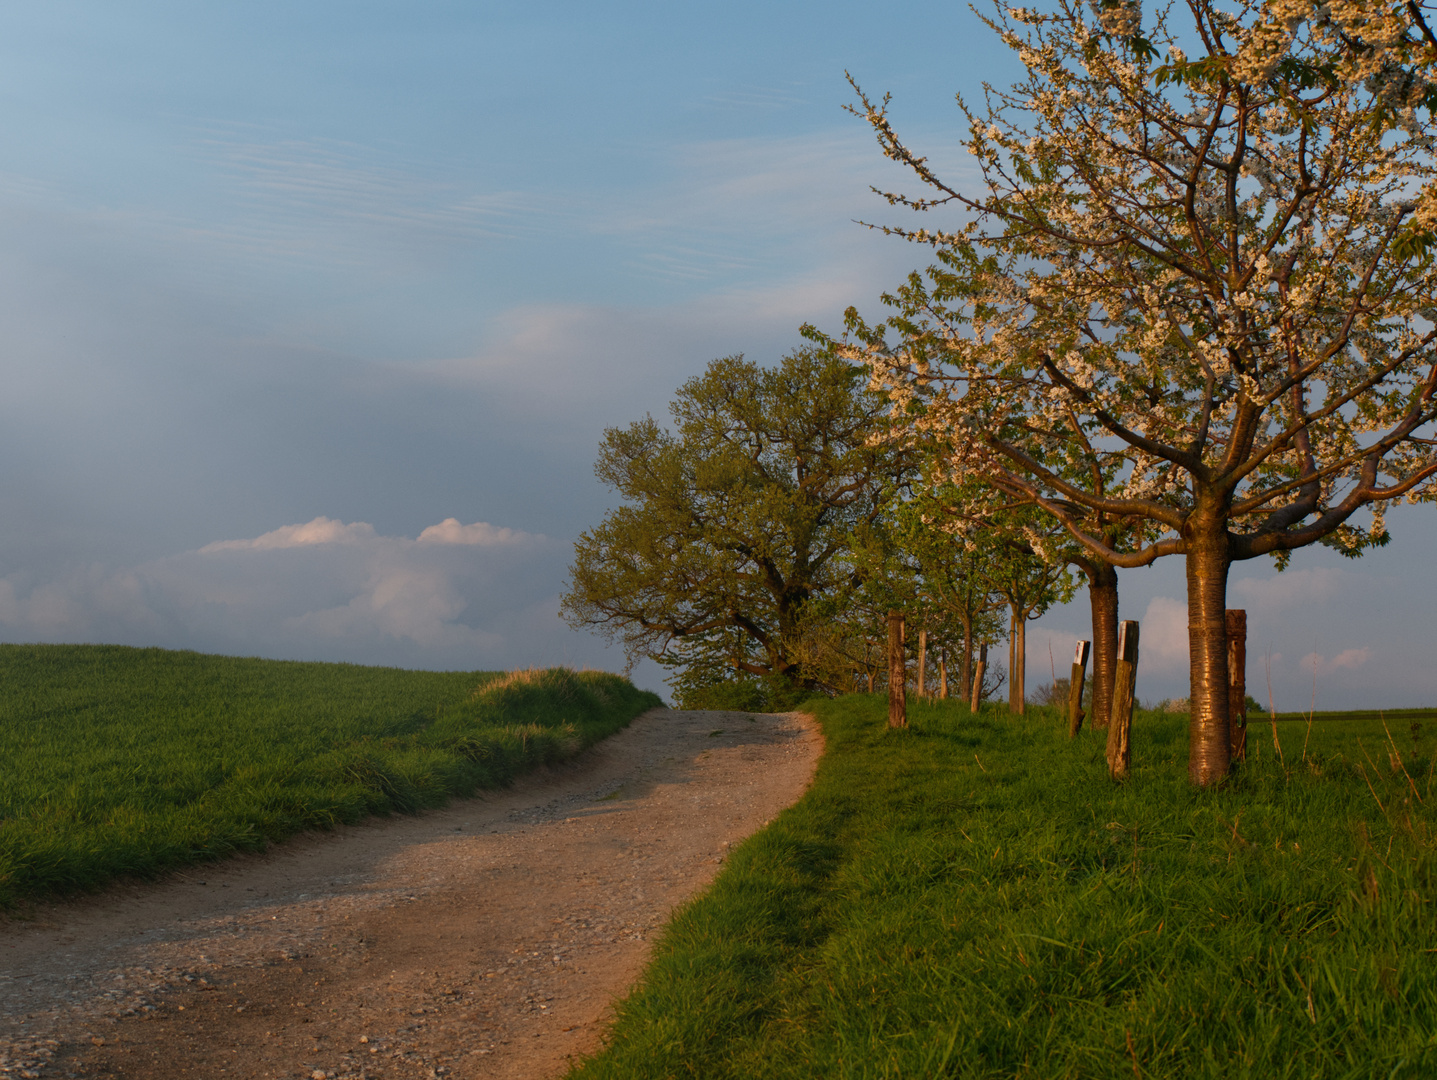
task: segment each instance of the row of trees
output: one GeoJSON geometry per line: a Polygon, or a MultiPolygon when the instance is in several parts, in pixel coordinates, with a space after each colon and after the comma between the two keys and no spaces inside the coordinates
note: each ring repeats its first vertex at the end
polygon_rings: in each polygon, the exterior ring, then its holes
{"type": "Polygon", "coordinates": [[[863,358],[896,402],[913,438],[942,449],[954,482],[980,481],[1040,509],[1098,564],[1129,568],[1180,555],[1187,568],[1191,683],[1190,779],[1212,784],[1229,771],[1225,588],[1232,563],[1322,542],[1352,556],[1387,539],[1382,508],[1395,500],[1432,497],[1437,464],[1437,274],[1432,253],[1437,212],[1433,149],[1437,44],[1419,3],[1191,0],[1147,14],[1129,0],[1099,0],[1090,14],[1076,0],[1058,0],[1050,10],[999,7],[988,24],[1028,67],[1028,79],[974,107],[959,101],[968,128],[964,143],[983,180],[973,191],[950,184],[899,139],[882,104],[860,94],[861,109],[886,155],[912,170],[923,194],[888,193],[889,202],[921,214],[957,210],[952,228],[896,230],[936,251],[938,264],[887,298],[894,314],[875,327],[850,312],[846,355],[863,358]]]}
{"type": "Polygon", "coordinates": [[[955,692],[970,694],[974,656],[991,644],[1010,639],[1011,702],[1022,709],[1025,624],[1073,591],[1068,572],[1037,554],[1031,513],[982,511],[986,488],[961,489],[931,476],[932,459],[894,424],[888,396],[868,388],[866,369],[817,347],[797,350],[769,369],[737,356],[718,360],[681,388],[671,407],[672,429],[650,418],[606,432],[595,471],[625,502],[578,541],[563,613],[574,624],[599,628],[623,644],[630,658],[653,657],[675,670],[671,681],[681,701],[691,705],[763,694],[772,699],[882,687],[886,674],[885,611],[901,605],[927,637],[934,664],[946,675],[951,657],[955,692]]]}
{"type": "MultiPolygon", "coordinates": [[[[1109,685],[1116,621],[1116,570],[1178,555],[1187,568],[1191,686],[1190,779],[1206,786],[1229,771],[1226,585],[1232,564],[1323,542],[1350,556],[1388,540],[1384,507],[1437,494],[1437,162],[1433,162],[1437,40],[1416,0],[1243,0],[1223,5],[1194,0],[1145,13],[1134,0],[1056,0],[1045,10],[999,5],[987,24],[1029,72],[1019,85],[986,91],[982,107],[958,100],[968,128],[963,143],[981,178],[971,189],[951,183],[900,139],[882,102],[854,90],[885,155],[911,170],[921,190],[881,194],[937,226],[878,226],[931,249],[936,263],[884,298],[890,313],[872,324],[851,309],[843,337],[808,332],[834,357],[863,365],[887,401],[869,414],[884,432],[852,450],[888,464],[837,498],[846,508],[824,520],[853,534],[887,523],[873,494],[907,492],[921,474],[923,498],[954,499],[957,512],[930,516],[912,496],[918,521],[967,550],[985,521],[1050,567],[1073,566],[1087,578],[1094,611],[1095,689],[1109,685]]],[[[872,580],[818,541],[789,585],[798,606],[872,580]],[[838,579],[833,590],[817,589],[819,568],[838,579]]]]}

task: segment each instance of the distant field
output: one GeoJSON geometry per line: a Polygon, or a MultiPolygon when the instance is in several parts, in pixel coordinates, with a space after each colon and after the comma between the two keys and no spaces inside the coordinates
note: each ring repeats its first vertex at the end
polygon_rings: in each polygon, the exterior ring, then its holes
{"type": "MultiPolygon", "coordinates": [[[[1389,767],[1389,760],[1394,749],[1407,757],[1437,736],[1437,709],[1313,712],[1309,731],[1308,713],[1280,713],[1277,718],[1278,737],[1286,753],[1296,752],[1300,757],[1305,743],[1311,754],[1320,753],[1329,758],[1338,756],[1373,767],[1380,762],[1385,772],[1389,767]]],[[[1249,716],[1249,743],[1272,751],[1272,725],[1267,715],[1249,716]]]]}
{"type": "Polygon", "coordinates": [[[1143,712],[1134,722],[1132,777],[1120,786],[1107,779],[1101,732],[1070,740],[1055,710],[1036,708],[1024,719],[989,706],[976,718],[959,702],[910,703],[911,729],[888,732],[882,697],[855,696],[810,704],[828,740],[813,786],[798,804],[731,853],[712,890],[677,913],[603,1051],[574,1071],[574,1080],[696,1076],[716,1080],[945,1077],[1422,1078],[1437,1075],[1437,791],[1433,790],[1437,724],[1383,726],[1377,719],[1323,724],[1304,725],[1279,723],[1280,759],[1266,721],[1251,727],[1249,763],[1221,790],[1196,792],[1186,782],[1187,717],[1143,712]]]}
{"type": "MultiPolygon", "coordinates": [[[[1311,714],[1313,721],[1346,720],[1369,720],[1378,721],[1385,718],[1395,731],[1398,724],[1406,726],[1414,720],[1424,723],[1437,721],[1437,707],[1416,709],[1328,711],[1318,711],[1311,714]]],[[[1309,714],[1305,712],[1280,712],[1277,716],[1278,721],[1307,721],[1309,714]]],[[[1267,714],[1249,715],[1249,722],[1268,719],[1267,714]]]]}
{"type": "Polygon", "coordinates": [[[413,811],[504,783],[528,767],[567,756],[619,729],[660,700],[614,675],[558,669],[507,676],[496,672],[439,673],[333,664],[281,662],[119,646],[0,646],[0,907],[23,899],[95,887],[122,874],[150,875],[171,867],[263,846],[300,830],[356,821],[368,815],[413,811]]]}

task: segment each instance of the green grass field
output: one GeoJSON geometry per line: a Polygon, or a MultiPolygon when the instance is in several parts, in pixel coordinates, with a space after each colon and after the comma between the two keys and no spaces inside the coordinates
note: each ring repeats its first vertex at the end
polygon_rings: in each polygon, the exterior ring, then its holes
{"type": "Polygon", "coordinates": [[[172,867],[262,847],[297,831],[359,820],[367,815],[414,811],[506,782],[528,767],[568,756],[617,730],[660,700],[612,674],[556,670],[517,673],[438,673],[332,664],[283,662],[122,647],[0,645],[0,905],[99,886],[121,875],[148,876],[172,867]]]}
{"type": "MultiPolygon", "coordinates": [[[[1386,721],[1395,734],[1399,728],[1406,728],[1414,721],[1424,725],[1437,721],[1437,709],[1395,709],[1384,710],[1314,711],[1310,715],[1313,722],[1360,720],[1386,721]]],[[[1309,718],[1309,712],[1284,712],[1277,715],[1278,722],[1293,721],[1306,722],[1309,718]]],[[[1267,719],[1267,713],[1249,715],[1249,723],[1267,719]]]]}
{"type": "Polygon", "coordinates": [[[1437,1075],[1437,941],[1433,763],[1437,727],[1392,726],[1392,743],[1377,720],[1314,724],[1304,760],[1305,723],[1279,722],[1285,769],[1272,746],[1270,725],[1253,723],[1249,764],[1222,790],[1197,792],[1186,783],[1186,717],[1143,714],[1135,722],[1133,776],[1121,787],[1106,779],[1100,733],[1069,741],[1055,713],[1042,709],[1021,720],[996,710],[974,718],[958,703],[917,704],[908,732],[887,732],[883,699],[852,697],[811,704],[829,741],[815,783],[803,800],[734,852],[712,890],[676,914],[640,987],[623,1005],[609,1048],[574,1071],[580,1078],[1049,1077],[1421,1077],[1437,1075]]]}

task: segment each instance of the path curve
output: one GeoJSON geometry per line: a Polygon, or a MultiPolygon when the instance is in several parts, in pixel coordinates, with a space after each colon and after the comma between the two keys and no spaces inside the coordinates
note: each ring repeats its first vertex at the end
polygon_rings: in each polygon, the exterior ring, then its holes
{"type": "Polygon", "coordinates": [[[260,856],[246,856],[180,873],[158,885],[119,887],[95,898],[43,908],[29,919],[0,922],[0,1078],[111,1077],[157,1080],[172,1078],[550,1078],[564,1075],[569,1057],[596,1050],[613,1002],[632,985],[646,961],[652,932],[714,877],[727,849],[797,800],[810,782],[823,746],[815,724],[803,715],[653,710],[575,761],[528,777],[509,789],[417,817],[388,819],[297,839],[260,856]]]}

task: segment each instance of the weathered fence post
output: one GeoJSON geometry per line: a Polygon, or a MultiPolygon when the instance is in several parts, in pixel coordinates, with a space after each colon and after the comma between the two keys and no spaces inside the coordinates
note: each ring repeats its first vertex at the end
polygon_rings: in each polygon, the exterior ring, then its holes
{"type": "Polygon", "coordinates": [[[982,643],[979,649],[979,658],[975,667],[970,696],[970,709],[972,713],[978,714],[982,699],[982,686],[986,669],[987,643],[982,643]]]}
{"type": "Polygon", "coordinates": [[[1107,761],[1111,778],[1118,780],[1125,779],[1130,771],[1131,760],[1130,731],[1135,698],[1134,694],[1138,655],[1139,624],[1128,619],[1120,624],[1111,713],[1106,752],[1107,761]]]}
{"type": "Polygon", "coordinates": [[[1070,738],[1076,737],[1081,728],[1084,717],[1082,702],[1086,672],[1091,643],[1086,640],[1079,640],[1076,646],[1074,659],[1071,670],[1068,711],[1070,738]]]}
{"type": "Polygon", "coordinates": [[[916,682],[916,693],[919,698],[926,698],[926,654],[927,636],[926,629],[920,629],[918,640],[918,668],[916,682]]]}
{"type": "Polygon", "coordinates": [[[906,668],[904,644],[904,613],[895,609],[888,612],[889,708],[888,727],[907,727],[906,708],[906,668]]]}
{"type": "Polygon", "coordinates": [[[1247,630],[1245,609],[1227,609],[1225,615],[1228,654],[1230,750],[1232,761],[1244,761],[1246,756],[1247,726],[1245,676],[1247,630]]]}

